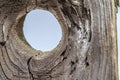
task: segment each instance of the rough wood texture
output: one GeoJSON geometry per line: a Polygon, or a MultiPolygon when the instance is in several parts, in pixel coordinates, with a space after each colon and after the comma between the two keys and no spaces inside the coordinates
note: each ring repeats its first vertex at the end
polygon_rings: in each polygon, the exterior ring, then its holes
{"type": "Polygon", "coordinates": [[[120,8],[120,1],[118,0],[117,3],[117,4],[120,8]]]}
{"type": "Polygon", "coordinates": [[[118,1],[116,0],[0,0],[0,80],[118,80],[117,56],[116,37],[116,19],[117,5],[118,1]],[[47,54],[39,54],[38,51],[33,50],[29,45],[28,46],[24,40],[24,38],[22,32],[23,22],[26,14],[32,10],[34,10],[35,9],[44,9],[49,11],[53,13],[56,17],[60,23],[63,32],[63,36],[61,41],[59,45],[56,50],[47,54]]]}

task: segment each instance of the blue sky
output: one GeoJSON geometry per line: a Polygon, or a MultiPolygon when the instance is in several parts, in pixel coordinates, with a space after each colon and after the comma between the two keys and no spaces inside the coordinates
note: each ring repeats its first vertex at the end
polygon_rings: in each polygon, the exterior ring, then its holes
{"type": "Polygon", "coordinates": [[[48,51],[53,49],[58,45],[60,40],[61,40],[62,34],[61,28],[59,23],[52,13],[49,12],[44,10],[40,10],[36,9],[37,10],[34,10],[27,14],[26,19],[25,17],[24,25],[23,29],[24,35],[27,41],[34,49],[44,51],[48,51]]]}

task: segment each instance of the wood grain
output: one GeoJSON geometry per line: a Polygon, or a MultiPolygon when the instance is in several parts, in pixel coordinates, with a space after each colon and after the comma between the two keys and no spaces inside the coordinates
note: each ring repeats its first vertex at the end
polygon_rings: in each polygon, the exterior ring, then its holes
{"type": "Polygon", "coordinates": [[[117,10],[118,0],[0,0],[0,80],[118,80],[118,76],[117,49],[117,40],[116,33],[117,35],[116,24],[116,16],[117,10]],[[35,9],[42,9],[47,10],[53,13],[54,15],[58,20],[61,26],[63,34],[62,39],[55,51],[48,52],[43,54],[39,54],[39,51],[37,51],[32,48],[27,44],[26,43],[22,31],[24,19],[27,13],[35,9]]]}

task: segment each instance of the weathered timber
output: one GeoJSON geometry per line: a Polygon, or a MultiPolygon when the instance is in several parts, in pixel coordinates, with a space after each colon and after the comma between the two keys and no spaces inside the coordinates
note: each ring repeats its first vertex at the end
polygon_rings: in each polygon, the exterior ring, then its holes
{"type": "MultiPolygon", "coordinates": [[[[118,0],[0,0],[0,80],[118,80],[118,74],[117,51],[117,47],[116,26],[116,16],[117,10],[118,0]],[[22,30],[25,17],[27,13],[35,9],[42,9],[47,10],[54,14],[55,16],[58,20],[61,26],[63,34],[62,39],[57,48],[53,51],[41,54],[37,51],[31,48],[26,42],[24,38],[22,30]]],[[[47,25],[47,20],[46,23],[47,25]]]]}

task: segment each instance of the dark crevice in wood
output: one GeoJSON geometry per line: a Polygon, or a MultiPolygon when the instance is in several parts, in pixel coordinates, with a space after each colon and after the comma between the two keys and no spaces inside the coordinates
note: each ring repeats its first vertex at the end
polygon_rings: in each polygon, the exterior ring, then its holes
{"type": "Polygon", "coordinates": [[[41,0],[41,4],[44,4],[48,2],[48,0],[41,0]]]}
{"type": "MultiPolygon", "coordinates": [[[[73,19],[72,14],[71,16],[71,11],[70,7],[65,6],[65,7],[62,8],[64,9],[61,9],[65,16],[66,15],[67,15],[71,22],[75,25],[79,25],[77,24],[76,24],[74,20],[73,19]]],[[[74,26],[73,25],[73,27],[74,27],[74,26]]]]}
{"type": "Polygon", "coordinates": [[[91,42],[92,36],[92,32],[90,28],[89,37],[88,43],[89,42],[91,42]]]}
{"type": "Polygon", "coordinates": [[[1,47],[2,46],[5,46],[6,42],[4,41],[5,42],[0,42],[1,47]]]}
{"type": "Polygon", "coordinates": [[[64,56],[66,52],[66,49],[65,49],[60,56],[64,56]]]}
{"type": "Polygon", "coordinates": [[[72,61],[71,61],[70,65],[71,63],[71,68],[70,75],[73,74],[73,73],[76,69],[75,63],[76,62],[72,61]]]}
{"type": "Polygon", "coordinates": [[[32,57],[30,57],[27,62],[28,68],[29,73],[32,80],[34,80],[34,78],[32,72],[30,70],[30,59],[31,61],[32,57]]]}
{"type": "Polygon", "coordinates": [[[71,76],[76,69],[75,65],[71,70],[70,74],[71,76]]]}
{"type": "Polygon", "coordinates": [[[58,0],[59,3],[62,4],[66,3],[66,0],[58,0]]]}
{"type": "Polygon", "coordinates": [[[0,66],[2,70],[1,73],[2,71],[7,80],[12,80],[8,78],[4,71],[2,66],[0,64],[0,66]]]}
{"type": "Polygon", "coordinates": [[[75,64],[75,62],[73,61],[71,61],[71,66],[74,66],[75,64]]]}
{"type": "Polygon", "coordinates": [[[90,66],[89,65],[88,58],[86,55],[85,62],[86,67],[90,66]]]}
{"type": "Polygon", "coordinates": [[[77,55],[75,62],[76,63],[80,62],[79,61],[78,57],[77,55]]]}
{"type": "Polygon", "coordinates": [[[67,51],[67,46],[66,48],[62,53],[60,56],[63,56],[63,60],[67,59],[67,57],[69,53],[67,51]]]}

